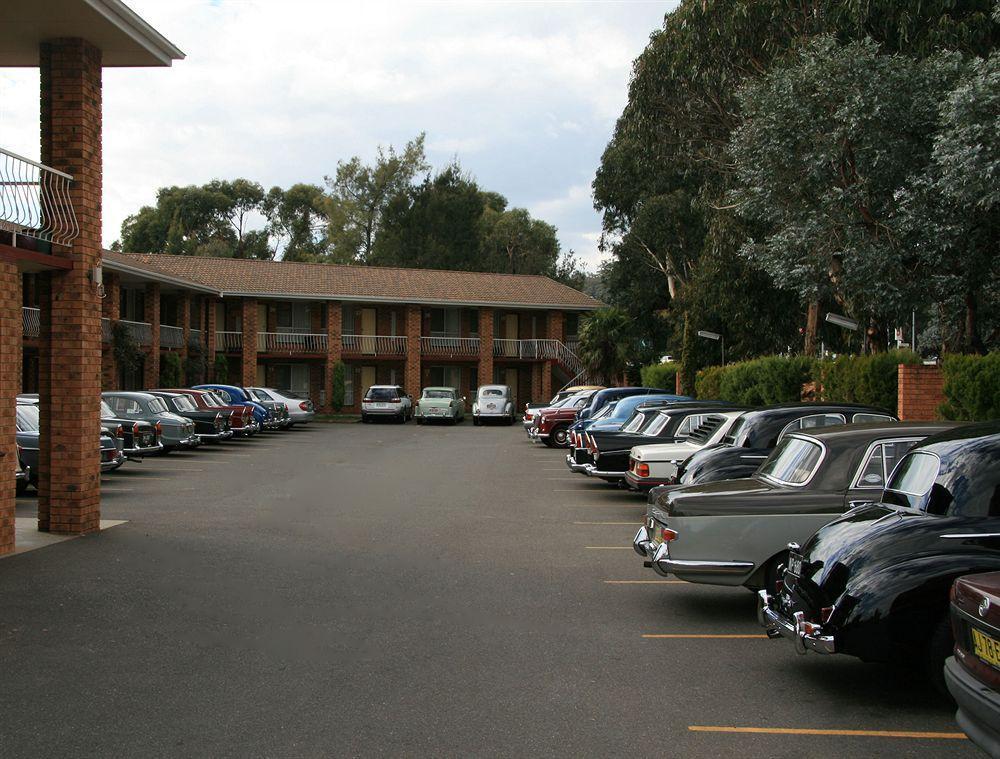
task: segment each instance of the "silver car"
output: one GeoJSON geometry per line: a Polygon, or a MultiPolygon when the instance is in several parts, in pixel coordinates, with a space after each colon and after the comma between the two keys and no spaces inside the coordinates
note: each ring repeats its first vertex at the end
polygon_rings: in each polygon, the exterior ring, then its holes
{"type": "Polygon", "coordinates": [[[290,391],[286,391],[265,387],[252,387],[247,388],[258,401],[271,401],[285,404],[290,418],[290,426],[296,424],[305,424],[313,420],[315,413],[314,405],[309,398],[290,391]]]}
{"type": "Polygon", "coordinates": [[[513,397],[511,389],[508,385],[484,385],[479,388],[472,408],[474,424],[477,426],[488,420],[502,421],[509,425],[513,424],[515,416],[513,397]]]}

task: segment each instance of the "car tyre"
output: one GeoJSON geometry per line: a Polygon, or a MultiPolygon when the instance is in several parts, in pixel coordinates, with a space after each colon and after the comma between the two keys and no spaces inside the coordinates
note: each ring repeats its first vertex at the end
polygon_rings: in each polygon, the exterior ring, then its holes
{"type": "Polygon", "coordinates": [[[551,447],[564,448],[568,446],[568,425],[563,424],[557,426],[551,431],[550,436],[547,441],[551,441],[551,447]]]}
{"type": "Polygon", "coordinates": [[[480,426],[480,420],[478,417],[474,417],[473,423],[476,427],[480,426]]]}

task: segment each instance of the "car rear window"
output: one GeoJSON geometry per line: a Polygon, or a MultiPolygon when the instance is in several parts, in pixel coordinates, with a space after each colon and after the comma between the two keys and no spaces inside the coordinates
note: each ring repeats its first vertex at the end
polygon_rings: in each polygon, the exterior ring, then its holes
{"type": "Polygon", "coordinates": [[[151,411],[158,414],[168,412],[169,410],[161,398],[154,398],[149,400],[148,404],[151,411]]]}
{"type": "Polygon", "coordinates": [[[454,391],[438,389],[428,389],[423,392],[423,397],[429,399],[454,399],[455,395],[454,391]]]}
{"type": "Polygon", "coordinates": [[[39,431],[39,411],[37,406],[31,405],[18,405],[16,409],[17,423],[20,428],[24,431],[39,431]]]}
{"type": "Polygon", "coordinates": [[[775,450],[760,467],[757,472],[759,476],[784,484],[793,485],[801,485],[808,482],[818,467],[823,455],[823,447],[815,441],[794,437],[788,437],[779,442],[775,450]]]}
{"type": "Polygon", "coordinates": [[[504,393],[501,389],[495,388],[489,388],[480,390],[480,397],[487,397],[500,398],[504,397],[504,393]]]}
{"type": "Polygon", "coordinates": [[[398,394],[396,390],[392,388],[369,388],[364,400],[369,401],[392,401],[398,399],[398,394]]]}
{"type": "Polygon", "coordinates": [[[103,400],[101,402],[101,417],[103,418],[114,417],[114,412],[108,404],[103,400]]]}
{"type": "Polygon", "coordinates": [[[886,489],[913,496],[924,496],[929,492],[937,477],[940,461],[936,455],[917,451],[904,458],[894,473],[886,489]]]}
{"type": "Polygon", "coordinates": [[[177,410],[184,411],[196,411],[196,406],[186,395],[179,395],[173,399],[174,405],[177,410]]]}

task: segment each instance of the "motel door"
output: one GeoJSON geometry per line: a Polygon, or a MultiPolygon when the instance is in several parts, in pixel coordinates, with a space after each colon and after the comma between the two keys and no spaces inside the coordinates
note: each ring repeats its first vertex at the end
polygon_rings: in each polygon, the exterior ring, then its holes
{"type": "Polygon", "coordinates": [[[371,354],[376,354],[376,308],[363,308],[361,311],[360,330],[359,334],[364,336],[360,342],[360,349],[362,353],[371,354]]]}
{"type": "Polygon", "coordinates": [[[361,390],[362,394],[366,393],[369,387],[376,384],[376,366],[361,366],[361,390]]]}
{"type": "Polygon", "coordinates": [[[518,400],[518,368],[504,368],[504,379],[503,384],[508,385],[511,389],[513,406],[516,411],[520,406],[518,400]]]}

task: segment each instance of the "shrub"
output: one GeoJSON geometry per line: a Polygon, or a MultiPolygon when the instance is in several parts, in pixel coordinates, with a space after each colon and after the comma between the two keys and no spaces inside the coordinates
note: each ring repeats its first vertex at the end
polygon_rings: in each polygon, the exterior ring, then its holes
{"type": "Polygon", "coordinates": [[[199,346],[190,346],[185,360],[183,365],[184,379],[184,384],[189,385],[200,384],[205,381],[206,363],[205,355],[199,346]]]}
{"type": "Polygon", "coordinates": [[[338,362],[333,366],[332,383],[332,390],[331,405],[335,412],[340,412],[344,406],[345,396],[345,367],[342,362],[338,362]]]}
{"type": "Polygon", "coordinates": [[[678,363],[674,362],[670,363],[659,363],[641,367],[640,372],[640,379],[642,386],[660,388],[673,392],[680,367],[678,363]]]}
{"type": "Polygon", "coordinates": [[[221,384],[225,384],[228,380],[228,369],[229,369],[227,357],[221,353],[216,353],[213,366],[214,382],[221,384]]]}
{"type": "Polygon", "coordinates": [[[942,365],[945,401],[940,408],[942,416],[946,419],[964,421],[982,421],[1000,418],[1000,352],[993,352],[984,356],[968,355],[949,355],[944,358],[942,365]]]}
{"type": "Polygon", "coordinates": [[[696,381],[697,397],[708,399],[721,399],[744,405],[766,405],[800,400],[803,385],[811,380],[814,362],[809,357],[795,356],[789,357],[771,356],[733,364],[723,367],[710,367],[699,372],[696,381]]]}
{"type": "Polygon", "coordinates": [[[116,363],[120,370],[126,373],[136,370],[141,364],[144,357],[144,353],[125,325],[118,321],[113,321],[111,325],[111,336],[112,350],[116,363]]]}
{"type": "Polygon", "coordinates": [[[822,386],[822,396],[824,400],[834,402],[849,402],[867,404],[890,410],[896,409],[898,398],[898,364],[920,364],[920,356],[909,350],[893,350],[888,352],[862,356],[842,356],[833,361],[822,362],[816,372],[822,386]]]}
{"type": "Polygon", "coordinates": [[[725,369],[720,366],[711,366],[697,372],[694,385],[695,397],[703,399],[717,399],[721,398],[721,379],[725,369]]]}
{"type": "Polygon", "coordinates": [[[182,373],[182,362],[179,354],[175,352],[169,352],[162,357],[160,367],[159,381],[161,387],[171,388],[180,386],[182,383],[181,371],[182,373]]]}

